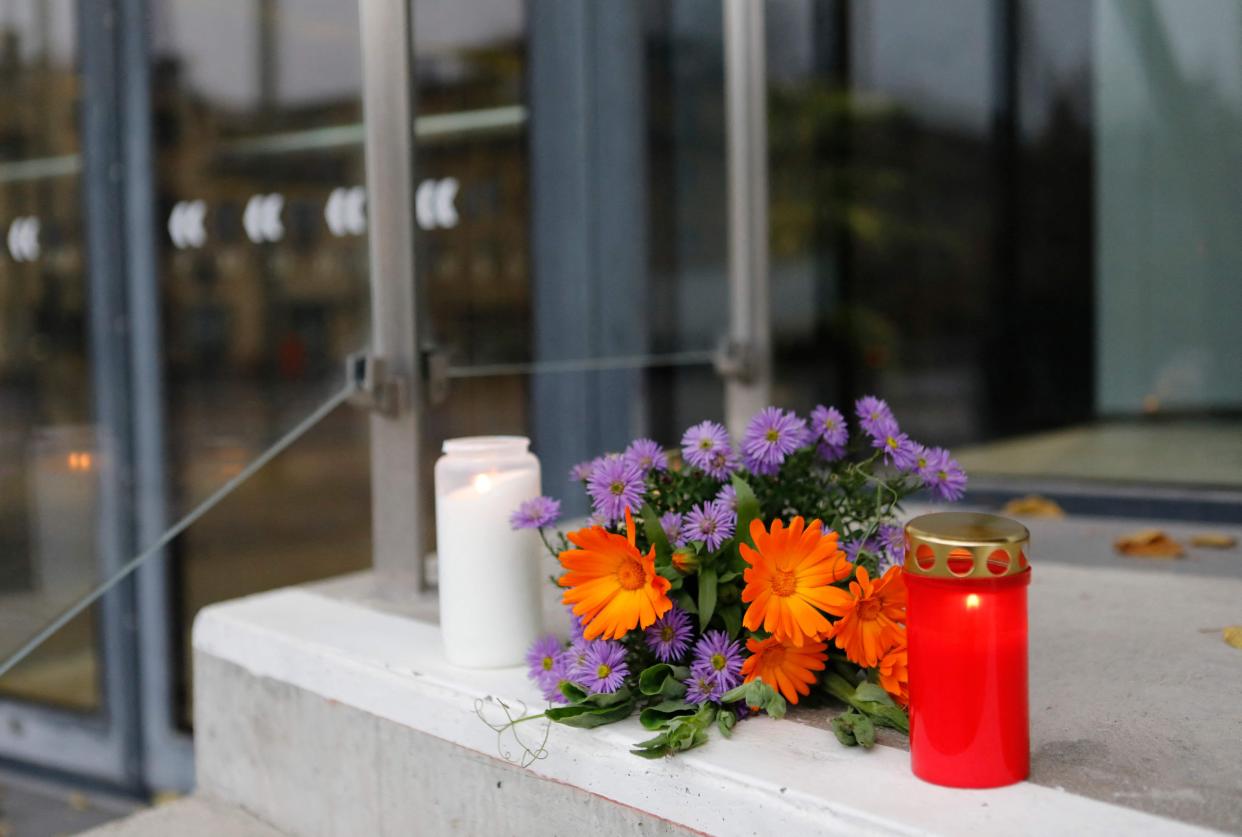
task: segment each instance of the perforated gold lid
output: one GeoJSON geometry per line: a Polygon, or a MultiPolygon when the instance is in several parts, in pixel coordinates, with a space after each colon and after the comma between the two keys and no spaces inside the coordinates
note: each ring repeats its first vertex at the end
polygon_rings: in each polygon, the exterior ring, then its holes
{"type": "Polygon", "coordinates": [[[1026,554],[1031,536],[1025,526],[1013,520],[992,514],[964,512],[944,512],[919,516],[905,526],[905,570],[912,574],[941,578],[994,578],[1017,574],[1029,569],[1026,554]]]}

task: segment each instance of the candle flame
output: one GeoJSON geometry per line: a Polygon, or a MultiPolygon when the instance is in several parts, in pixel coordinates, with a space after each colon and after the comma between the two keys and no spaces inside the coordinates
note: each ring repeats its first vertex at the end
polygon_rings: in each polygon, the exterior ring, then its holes
{"type": "Polygon", "coordinates": [[[979,607],[980,599],[977,594],[971,593],[966,597],[965,604],[968,609],[975,609],[979,607]]]}
{"type": "Polygon", "coordinates": [[[473,484],[476,491],[480,493],[486,493],[490,491],[492,487],[492,479],[486,474],[479,474],[474,477],[473,484]]]}

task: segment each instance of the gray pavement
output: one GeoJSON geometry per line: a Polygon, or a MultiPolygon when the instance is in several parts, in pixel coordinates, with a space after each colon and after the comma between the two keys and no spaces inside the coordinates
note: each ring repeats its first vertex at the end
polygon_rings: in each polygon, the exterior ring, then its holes
{"type": "Polygon", "coordinates": [[[5,770],[0,772],[0,837],[51,837],[76,833],[127,815],[139,807],[139,803],[130,799],[95,791],[83,790],[72,785],[34,778],[20,773],[5,770]]]}

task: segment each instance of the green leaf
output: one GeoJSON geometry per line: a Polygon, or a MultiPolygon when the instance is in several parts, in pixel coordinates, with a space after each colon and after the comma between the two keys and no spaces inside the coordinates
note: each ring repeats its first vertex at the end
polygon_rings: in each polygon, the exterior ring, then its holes
{"type": "Polygon", "coordinates": [[[725,693],[721,698],[721,703],[730,703],[743,700],[748,706],[756,707],[775,719],[781,719],[787,712],[787,703],[781,695],[761,680],[757,679],[741,685],[725,693]]]}
{"type": "Polygon", "coordinates": [[[735,473],[731,480],[738,502],[738,516],[736,524],[736,537],[739,543],[745,543],[753,549],[754,545],[750,535],[750,525],[752,521],[760,517],[760,509],[758,501],[753,491],[747,482],[735,473]]]}
{"type": "Polygon", "coordinates": [[[664,728],[673,718],[695,713],[695,706],[681,700],[667,700],[659,704],[645,708],[640,713],[640,724],[645,728],[651,730],[658,730],[664,728]]]}
{"type": "Polygon", "coordinates": [[[547,710],[546,715],[549,719],[570,726],[582,728],[592,728],[616,722],[628,717],[634,709],[634,701],[630,699],[622,703],[606,707],[600,707],[584,704],[567,707],[557,707],[547,710]]]}
{"type": "Polygon", "coordinates": [[[672,550],[657,514],[650,504],[646,503],[642,508],[641,512],[643,520],[644,529],[648,542],[655,547],[656,555],[656,563],[661,566],[667,566],[671,568],[671,556],[672,550]]]}
{"type": "Polygon", "coordinates": [[[626,687],[610,693],[597,693],[591,694],[583,700],[586,704],[601,707],[607,707],[619,704],[631,698],[631,693],[630,688],[626,687]]]}
{"type": "Polygon", "coordinates": [[[735,638],[739,636],[741,629],[742,612],[739,604],[732,604],[721,608],[720,615],[725,625],[726,631],[731,638],[735,638]]]}
{"type": "Polygon", "coordinates": [[[851,710],[844,713],[833,720],[832,727],[839,741],[849,746],[859,745],[867,749],[873,747],[876,741],[874,725],[866,715],[851,710]]]}
{"type": "Polygon", "coordinates": [[[690,670],[684,667],[671,665],[666,663],[659,663],[643,670],[639,677],[639,689],[642,694],[648,696],[662,696],[666,698],[679,698],[685,694],[686,688],[683,682],[690,676],[690,670]]]}
{"type": "Polygon", "coordinates": [[[737,722],[737,715],[731,710],[722,709],[717,716],[717,725],[722,735],[726,738],[731,738],[732,731],[737,722]]]}
{"type": "Polygon", "coordinates": [[[559,688],[561,693],[568,703],[572,705],[579,703],[587,698],[588,692],[576,684],[568,681],[561,681],[559,688]]]}
{"type": "Polygon", "coordinates": [[[853,729],[853,725],[847,725],[840,720],[846,716],[841,714],[841,717],[832,719],[832,734],[837,736],[837,740],[848,746],[858,746],[858,739],[854,738],[853,729]]]}
{"type": "Polygon", "coordinates": [[[845,722],[845,715],[841,715],[834,719],[831,723],[832,730],[839,742],[846,746],[857,746],[858,742],[854,734],[852,725],[845,722]]]}
{"type": "Polygon", "coordinates": [[[774,691],[772,695],[762,708],[766,711],[768,715],[774,719],[779,720],[784,717],[787,711],[787,703],[784,697],[774,691]]]}
{"type": "Polygon", "coordinates": [[[699,570],[699,587],[698,606],[700,626],[700,630],[706,630],[715,609],[717,594],[717,573],[715,568],[710,566],[702,566],[699,570]]]}
{"type": "Polygon", "coordinates": [[[680,590],[670,595],[676,604],[689,614],[698,614],[698,609],[693,598],[688,591],[680,590]]]}
{"type": "Polygon", "coordinates": [[[883,705],[895,705],[890,695],[880,685],[870,682],[862,682],[856,688],[854,693],[856,700],[879,703],[883,705]]]}

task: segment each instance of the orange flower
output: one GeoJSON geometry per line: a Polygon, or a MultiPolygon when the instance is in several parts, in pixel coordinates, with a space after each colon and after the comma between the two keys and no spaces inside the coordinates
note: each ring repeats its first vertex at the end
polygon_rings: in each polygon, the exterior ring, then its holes
{"type": "Polygon", "coordinates": [[[903,635],[898,644],[891,648],[879,662],[878,671],[880,684],[901,706],[907,706],[909,701],[907,644],[903,635]]]}
{"type": "Polygon", "coordinates": [[[764,640],[748,639],[747,646],[750,655],[743,663],[741,670],[746,683],[757,678],[782,694],[789,703],[797,705],[800,695],[809,694],[810,686],[816,679],[814,672],[823,670],[826,665],[826,643],[810,641],[801,646],[770,637],[764,640]]]}
{"type": "Polygon", "coordinates": [[[563,603],[573,605],[573,612],[584,620],[584,639],[619,639],[635,627],[647,628],[673,606],[666,594],[671,582],[656,574],[654,565],[655,551],[653,546],[644,556],[635,547],[635,526],[629,509],[625,511],[627,537],[610,533],[598,525],[569,533],[568,540],[580,548],[561,552],[558,558],[567,571],[559,580],[560,586],[570,588],[563,593],[563,603]]]}
{"type": "Polygon", "coordinates": [[[828,586],[847,577],[853,568],[839,547],[836,532],[823,533],[821,520],[814,520],[806,528],[802,517],[795,517],[787,529],[779,519],[772,522],[770,534],[759,520],[751,521],[750,533],[755,549],[745,544],[740,545],[741,556],[752,566],[744,570],[745,587],[740,598],[749,605],[744,616],[744,626],[751,631],[762,629],[782,640],[800,646],[831,630],[831,624],[817,608],[823,609],[834,600],[827,591],[843,592],[828,586]]]}
{"type": "Polygon", "coordinates": [[[822,607],[829,613],[840,618],[833,624],[830,632],[823,638],[834,638],[837,647],[843,649],[851,661],[868,668],[876,666],[884,652],[895,645],[904,634],[899,623],[905,618],[906,594],[900,566],[892,566],[879,580],[871,581],[865,567],[859,566],[855,580],[850,583],[848,591],[837,588],[829,588],[824,592],[829,601],[822,607]]]}

